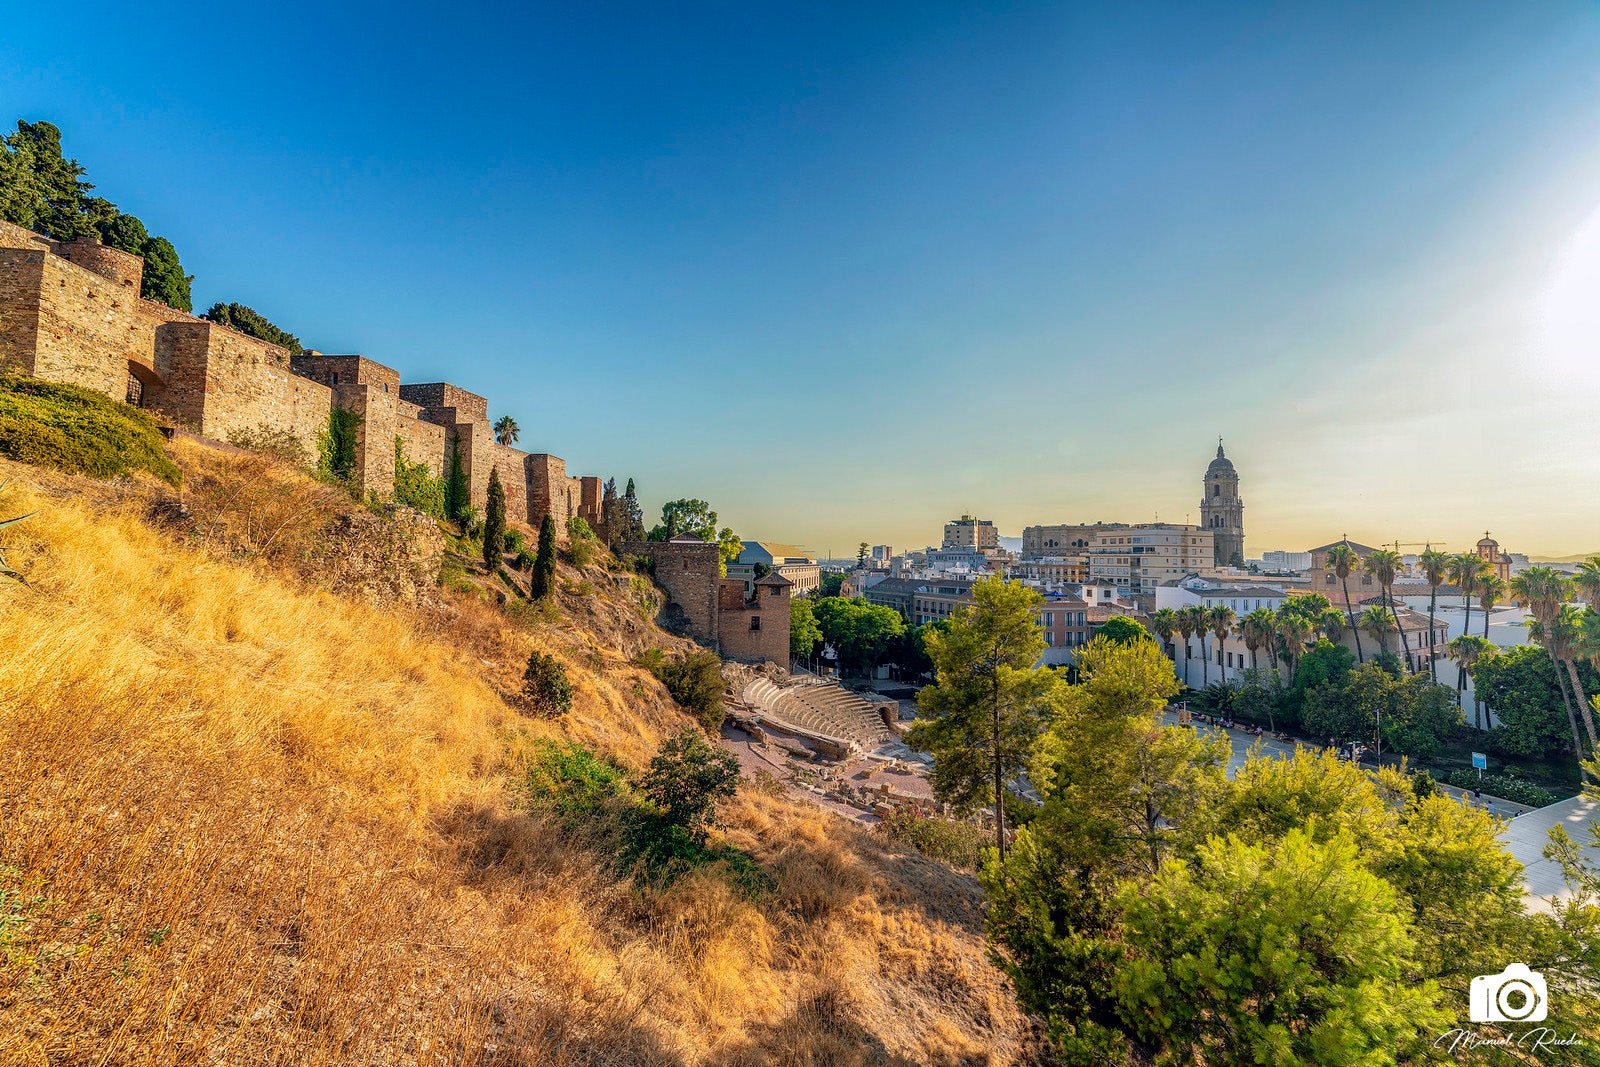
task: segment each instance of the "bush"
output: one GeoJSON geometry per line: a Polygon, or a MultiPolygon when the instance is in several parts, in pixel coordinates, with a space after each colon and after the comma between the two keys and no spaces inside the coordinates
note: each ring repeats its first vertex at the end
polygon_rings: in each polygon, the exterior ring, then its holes
{"type": "Polygon", "coordinates": [[[0,454],[17,461],[100,478],[113,478],[143,470],[176,487],[181,481],[180,469],[163,453],[164,439],[155,420],[145,412],[86,389],[15,375],[0,375],[0,454]]]}
{"type": "Polygon", "coordinates": [[[402,440],[397,434],[395,442],[394,496],[396,502],[437,518],[446,518],[446,484],[444,478],[433,476],[424,463],[408,461],[405,457],[402,440]]]}
{"type": "Polygon", "coordinates": [[[534,555],[523,548],[517,552],[514,561],[515,568],[522,571],[531,571],[536,560],[534,555]]]}
{"type": "Polygon", "coordinates": [[[523,692],[535,709],[542,714],[550,716],[564,714],[571,709],[573,690],[563,665],[554,657],[536,650],[530,654],[525,672],[523,692]]]}
{"type": "Polygon", "coordinates": [[[1497,774],[1484,774],[1480,781],[1477,771],[1472,769],[1459,769],[1450,773],[1448,780],[1451,785],[1468,790],[1479,786],[1485,793],[1533,808],[1544,807],[1561,799],[1549,791],[1519,779],[1497,774]]]}
{"type": "Polygon", "coordinates": [[[718,657],[708,650],[699,650],[669,661],[659,649],[649,649],[636,660],[660,680],[679,704],[691,711],[707,733],[719,730],[725,717],[723,698],[725,686],[718,657]]]}
{"type": "Polygon", "coordinates": [[[942,860],[961,869],[976,871],[981,867],[983,849],[993,845],[993,833],[986,833],[970,823],[950,821],[926,816],[910,805],[902,805],[894,809],[878,826],[877,831],[894,841],[910,846],[928,856],[942,860]]]}
{"type": "Polygon", "coordinates": [[[357,476],[356,437],[358,429],[364,420],[359,413],[333,406],[329,413],[326,427],[319,437],[318,448],[317,476],[326,481],[352,488],[357,476]]]}
{"type": "Polygon", "coordinates": [[[736,794],[740,766],[733,755],[707,739],[701,731],[688,726],[666,742],[652,760],[642,784],[643,794],[653,802],[666,826],[683,828],[696,843],[704,841],[707,831],[715,825],[715,804],[736,794]]]}
{"type": "Polygon", "coordinates": [[[1434,795],[1439,791],[1435,781],[1431,774],[1426,770],[1418,770],[1412,778],[1413,791],[1417,799],[1421,800],[1434,795]]]}
{"type": "Polygon", "coordinates": [[[290,464],[298,468],[309,469],[311,465],[311,457],[305,444],[300,438],[284,430],[261,426],[250,429],[236,431],[228,436],[228,443],[240,448],[262,453],[290,464]]]}
{"type": "Polygon", "coordinates": [[[522,798],[527,806],[551,810],[558,815],[569,829],[600,818],[626,799],[627,786],[624,772],[602,760],[589,750],[573,742],[540,741],[535,744],[522,785],[522,798]]]}
{"type": "Polygon", "coordinates": [[[508,555],[517,556],[523,553],[526,548],[526,543],[521,532],[513,527],[507,527],[504,533],[504,550],[508,555]]]}

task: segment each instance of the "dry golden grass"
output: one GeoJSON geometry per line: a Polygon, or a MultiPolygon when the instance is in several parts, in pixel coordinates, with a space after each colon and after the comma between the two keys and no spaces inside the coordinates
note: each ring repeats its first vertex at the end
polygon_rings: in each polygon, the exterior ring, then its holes
{"type": "Polygon", "coordinates": [[[682,719],[651,677],[626,664],[628,648],[651,630],[613,589],[530,632],[470,595],[433,608],[381,610],[308,587],[299,577],[219,558],[148,523],[150,486],[91,482],[0,462],[0,513],[42,512],[7,532],[11,559],[34,585],[0,593],[0,1064],[798,1064],[1015,1062],[1026,1026],[982,952],[975,886],[939,865],[883,851],[871,837],[812,807],[746,792],[728,806],[726,841],[751,851],[775,881],[775,892],[755,903],[738,896],[714,870],[695,873],[660,891],[619,879],[571,833],[513,808],[509,786],[527,740],[562,732],[637,767],[682,719]],[[530,719],[513,706],[522,663],[533,646],[561,655],[577,688],[573,712],[560,724],[530,719]]]}

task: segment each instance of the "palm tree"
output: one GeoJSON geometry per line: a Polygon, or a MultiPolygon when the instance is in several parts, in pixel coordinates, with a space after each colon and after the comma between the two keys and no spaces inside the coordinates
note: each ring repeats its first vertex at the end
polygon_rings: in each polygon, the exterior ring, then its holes
{"type": "Polygon", "coordinates": [[[1436,602],[1438,587],[1445,582],[1450,564],[1449,554],[1433,549],[1429,544],[1419,558],[1419,565],[1430,587],[1429,626],[1428,636],[1429,644],[1428,661],[1431,679],[1437,684],[1436,651],[1434,643],[1436,602]]]}
{"type": "MultiPolygon", "coordinates": [[[[1446,647],[1447,654],[1458,666],[1458,705],[1464,707],[1464,681],[1471,670],[1478,662],[1493,651],[1494,646],[1484,639],[1470,634],[1463,634],[1450,642],[1446,647]]],[[[1477,728],[1482,729],[1482,720],[1478,710],[1480,705],[1475,692],[1474,713],[1474,723],[1477,728]]]]}
{"type": "Polygon", "coordinates": [[[1463,633],[1470,632],[1470,616],[1473,597],[1477,591],[1479,580],[1491,570],[1489,562],[1473,553],[1463,553],[1451,557],[1448,573],[1451,580],[1458,588],[1461,593],[1465,607],[1465,618],[1463,626],[1463,633]]]}
{"type": "Polygon", "coordinates": [[[1193,605],[1178,609],[1175,613],[1177,617],[1177,628],[1185,643],[1185,661],[1183,675],[1184,684],[1188,686],[1188,667],[1191,656],[1189,641],[1197,627],[1197,613],[1203,613],[1204,609],[1193,605]]]}
{"type": "Polygon", "coordinates": [[[1279,636],[1283,642],[1285,654],[1290,666],[1290,681],[1292,685],[1299,659],[1313,631],[1312,623],[1300,614],[1280,609],[1277,615],[1277,627],[1279,636]]]}
{"type": "MultiPolygon", "coordinates": [[[[1529,628],[1529,637],[1542,644],[1556,666],[1557,681],[1570,722],[1575,747],[1581,762],[1583,749],[1578,729],[1578,712],[1574,709],[1573,696],[1577,696],[1593,748],[1594,729],[1587,705],[1582,703],[1582,685],[1575,685],[1571,693],[1563,676],[1563,657],[1570,659],[1572,641],[1576,634],[1572,627],[1581,627],[1581,616],[1569,620],[1566,626],[1560,625],[1564,607],[1571,591],[1571,580],[1550,567],[1534,566],[1512,577],[1509,587],[1512,598],[1533,616],[1535,622],[1529,628]]],[[[1576,675],[1574,670],[1569,677],[1576,682],[1576,675]]]]}
{"type": "Polygon", "coordinates": [[[1584,600],[1592,611],[1600,611],[1600,555],[1594,555],[1581,562],[1572,577],[1572,582],[1576,591],[1584,600]]]}
{"type": "Polygon", "coordinates": [[[1369,554],[1363,562],[1363,569],[1376,580],[1383,592],[1384,599],[1394,619],[1394,629],[1399,632],[1405,662],[1408,672],[1413,669],[1407,638],[1392,595],[1392,588],[1396,575],[1403,565],[1402,558],[1396,550],[1380,549],[1369,554]]]}
{"type": "Polygon", "coordinates": [[[1237,615],[1233,609],[1224,605],[1218,605],[1211,608],[1208,614],[1208,624],[1217,641],[1216,645],[1219,661],[1219,674],[1225,684],[1226,678],[1221,671],[1222,655],[1227,637],[1232,631],[1237,615]]]}
{"type": "Polygon", "coordinates": [[[1347,622],[1345,616],[1336,609],[1330,607],[1322,612],[1317,621],[1317,630],[1331,643],[1337,644],[1341,642],[1344,635],[1347,631],[1347,622]]]}
{"type": "Polygon", "coordinates": [[[1397,628],[1388,611],[1382,605],[1372,605],[1363,610],[1358,620],[1359,626],[1379,643],[1383,653],[1388,654],[1388,635],[1397,628]]]}
{"type": "Polygon", "coordinates": [[[1496,605],[1502,601],[1508,589],[1508,583],[1495,574],[1491,573],[1479,578],[1478,598],[1480,607],[1484,616],[1483,637],[1487,640],[1491,612],[1496,605]]]}
{"type": "Polygon", "coordinates": [[[1362,648],[1348,589],[1348,578],[1351,572],[1360,566],[1360,557],[1345,538],[1342,542],[1332,545],[1329,550],[1324,565],[1325,570],[1331,570],[1339,577],[1343,589],[1349,626],[1355,638],[1358,661],[1364,663],[1364,653],[1362,648]]]}
{"type": "Polygon", "coordinates": [[[1597,735],[1592,709],[1576,669],[1577,654],[1576,649],[1584,628],[1582,611],[1573,604],[1563,603],[1547,629],[1546,635],[1547,647],[1569,678],[1576,707],[1588,738],[1590,754],[1600,750],[1600,740],[1597,735]]]}
{"type": "Polygon", "coordinates": [[[1160,608],[1152,616],[1152,627],[1154,631],[1163,641],[1163,647],[1169,656],[1175,660],[1175,650],[1172,645],[1172,639],[1178,630],[1178,613],[1171,608],[1160,608]]]}
{"type": "Polygon", "coordinates": [[[515,419],[509,415],[503,415],[494,425],[493,430],[496,441],[503,446],[511,446],[519,440],[520,429],[515,419]]]}
{"type": "Polygon", "coordinates": [[[1258,669],[1258,650],[1265,645],[1269,647],[1274,635],[1274,625],[1271,610],[1264,608],[1259,608],[1244,616],[1240,621],[1240,634],[1251,656],[1252,670],[1258,669]]]}

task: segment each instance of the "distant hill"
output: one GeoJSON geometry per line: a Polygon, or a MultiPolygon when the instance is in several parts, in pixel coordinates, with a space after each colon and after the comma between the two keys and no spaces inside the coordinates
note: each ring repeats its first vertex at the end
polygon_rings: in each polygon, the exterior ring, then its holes
{"type": "Polygon", "coordinates": [[[1600,551],[1592,551],[1560,556],[1529,556],[1532,561],[1538,563],[1577,563],[1582,562],[1594,556],[1600,555],[1600,551]]]}

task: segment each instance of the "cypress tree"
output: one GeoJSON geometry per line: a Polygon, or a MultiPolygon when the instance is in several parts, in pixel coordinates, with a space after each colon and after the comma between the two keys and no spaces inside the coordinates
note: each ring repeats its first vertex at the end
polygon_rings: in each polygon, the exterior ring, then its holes
{"type": "Polygon", "coordinates": [[[505,494],[496,469],[492,468],[488,481],[483,539],[483,559],[491,575],[498,571],[504,553],[505,543],[505,521],[506,511],[505,494]]]}
{"type": "Polygon", "coordinates": [[[537,551],[531,577],[530,590],[533,599],[543,599],[551,592],[554,581],[556,554],[556,526],[553,516],[547,513],[541,523],[537,551]]]}
{"type": "Polygon", "coordinates": [[[622,533],[616,538],[620,541],[636,542],[645,540],[646,535],[643,524],[643,513],[636,496],[634,480],[630,477],[627,483],[623,498],[622,533]]]}
{"type": "Polygon", "coordinates": [[[449,468],[446,489],[446,502],[448,518],[459,523],[462,519],[470,501],[469,487],[461,463],[458,440],[452,436],[449,468]]]}

